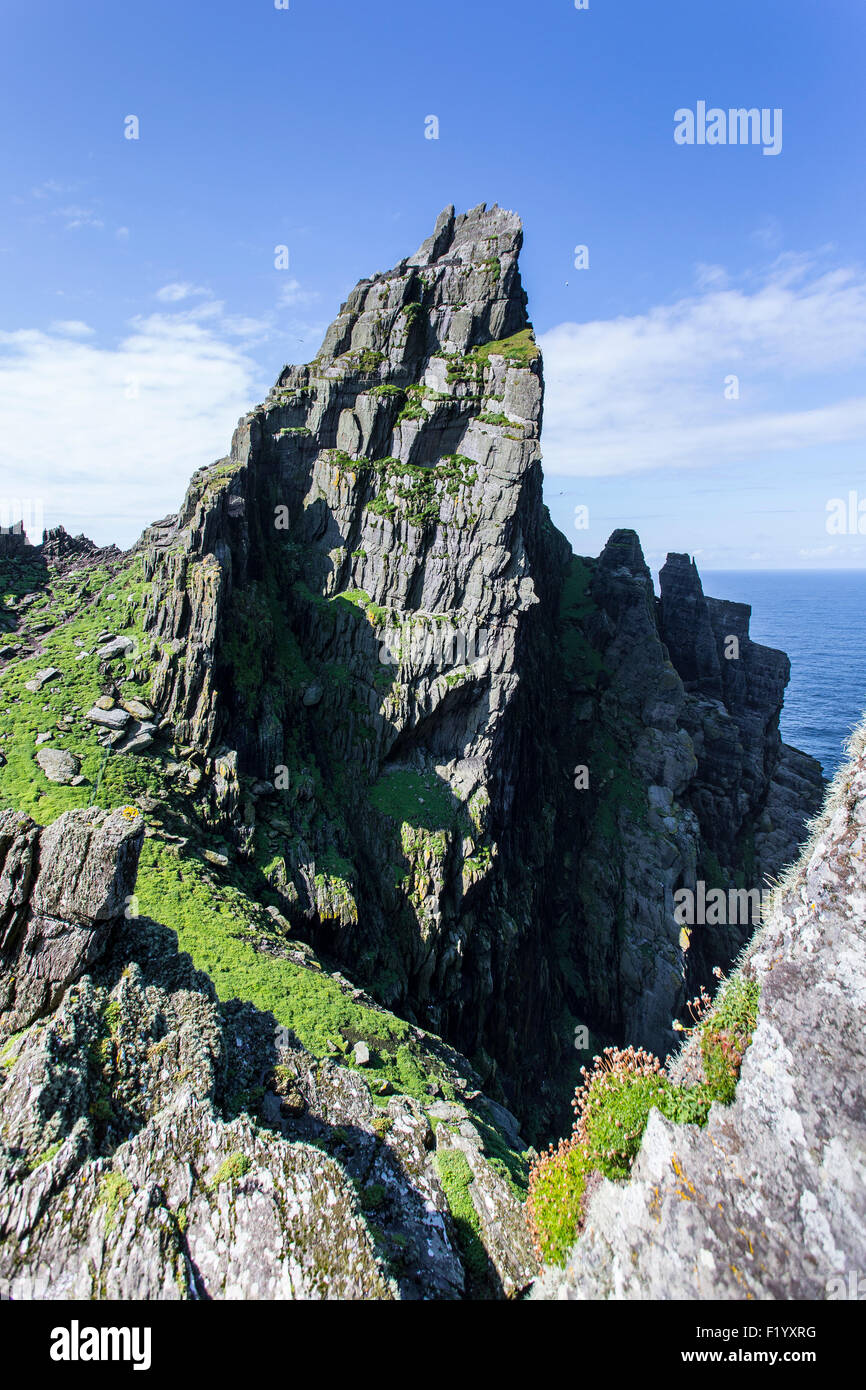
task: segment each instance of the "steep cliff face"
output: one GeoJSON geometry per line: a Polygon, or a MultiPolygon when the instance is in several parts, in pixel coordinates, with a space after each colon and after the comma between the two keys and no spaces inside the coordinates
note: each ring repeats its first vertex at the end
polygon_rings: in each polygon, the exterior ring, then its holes
{"type": "MultiPolygon", "coordinates": [[[[733,1105],[713,1105],[706,1128],[673,1124],[653,1108],[630,1180],[624,1183],[603,1182],[590,1203],[586,1226],[564,1269],[549,1269],[533,1289],[533,1297],[580,1299],[862,1299],[862,1274],[866,1245],[863,1193],[866,1185],[866,1060],[862,1024],[866,984],[864,829],[866,825],[866,732],[862,727],[853,740],[850,761],[839,772],[803,856],[780,885],[775,905],[746,952],[740,975],[760,990],[757,1026],[744,1060],[733,1105]]],[[[700,1056],[689,1043],[674,1072],[680,1076],[700,1071],[700,1056]]]]}
{"type": "Polygon", "coordinates": [[[817,763],[783,746],[777,730],[788,660],[749,641],[747,610],[706,599],[687,557],[670,557],[658,602],[635,533],[615,532],[597,561],[579,559],[551,524],[541,499],[542,370],[517,266],[523,231],[514,214],[482,207],[460,217],[448,208],[418,253],[354,289],[312,363],[284,369],[268,399],[240,421],[229,456],[195,474],[180,513],[149,528],[130,555],[45,552],[56,616],[46,616],[44,577],[15,593],[16,651],[9,651],[9,757],[0,785],[13,806],[41,813],[132,798],[150,820],[137,891],[150,915],[175,927],[200,964],[248,999],[259,962],[239,967],[218,916],[204,933],[184,905],[184,883],[222,897],[239,892],[259,953],[325,955],[411,1026],[460,1048],[489,1094],[515,1108],[533,1138],[557,1131],[581,1061],[603,1041],[633,1040],[666,1052],[685,992],[733,957],[749,933],[748,922],[688,930],[674,917],[675,893],[699,884],[754,887],[790,860],[822,788],[817,763]],[[53,751],[74,757],[79,770],[43,796],[34,764],[39,719],[57,713],[53,751]],[[589,1028],[589,1047],[575,1048],[575,1026],[589,1028]]]}

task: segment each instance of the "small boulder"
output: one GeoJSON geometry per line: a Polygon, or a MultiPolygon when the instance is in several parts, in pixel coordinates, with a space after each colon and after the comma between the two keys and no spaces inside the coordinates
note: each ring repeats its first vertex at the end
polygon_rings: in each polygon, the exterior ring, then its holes
{"type": "Polygon", "coordinates": [[[97,704],[88,711],[85,717],[89,722],[94,723],[110,730],[118,730],[125,729],[131,717],[127,711],[119,708],[103,709],[97,704]]]}
{"type": "Polygon", "coordinates": [[[314,682],[305,689],[303,696],[303,704],[309,707],[317,705],[321,700],[323,696],[323,688],[320,683],[314,682]]]}
{"type": "Polygon", "coordinates": [[[134,652],[135,644],[132,638],[118,636],[97,649],[97,656],[102,660],[112,660],[130,655],[134,652]]]}
{"type": "Polygon", "coordinates": [[[35,693],[41,690],[45,684],[60,677],[63,674],[59,668],[49,666],[38,670],[33,678],[25,683],[26,689],[32,693],[35,693]]]}
{"type": "Polygon", "coordinates": [[[156,725],[152,723],[140,723],[134,720],[127,730],[127,736],[124,742],[119,746],[118,751],[125,753],[139,753],[150,747],[154,740],[156,725]]]}
{"type": "Polygon", "coordinates": [[[42,748],[36,755],[36,761],[49,781],[63,785],[70,785],[79,772],[80,766],[79,759],[73,754],[65,750],[46,748],[42,748]]]}
{"type": "Polygon", "coordinates": [[[353,1050],[353,1058],[357,1066],[365,1066],[369,1064],[370,1060],[370,1049],[366,1042],[360,1041],[355,1043],[353,1050]]]}
{"type": "Polygon", "coordinates": [[[136,699],[130,699],[121,702],[124,709],[138,720],[143,721],[152,721],[154,712],[147,704],[140,700],[136,699]]]}

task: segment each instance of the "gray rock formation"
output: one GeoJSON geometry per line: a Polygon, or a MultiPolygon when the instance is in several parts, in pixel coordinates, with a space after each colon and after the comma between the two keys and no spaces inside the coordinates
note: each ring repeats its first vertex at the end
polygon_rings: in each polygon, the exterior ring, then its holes
{"type": "MultiPolygon", "coordinates": [[[[574,1026],[588,1027],[591,1053],[605,1042],[633,1041],[667,1052],[685,997],[738,952],[749,929],[686,933],[674,916],[675,893],[704,879],[751,885],[791,860],[821,789],[818,765],[780,743],[778,725],[787,660],[750,642],[747,610],[706,599],[686,557],[671,557],[658,604],[636,534],[616,531],[596,561],[576,558],[542,506],[540,454],[543,378],[517,265],[523,232],[515,214],[481,206],[460,217],[447,208],[419,252],[353,290],[311,364],[284,368],[269,398],[239,421],[229,456],[195,473],[180,512],[150,527],[126,557],[54,531],[30,556],[3,622],[16,628],[2,671],[13,699],[0,713],[8,773],[0,766],[0,792],[21,795],[15,769],[30,765],[54,805],[135,803],[148,825],[139,888],[224,988],[248,1001],[273,998],[262,964],[292,962],[302,1003],[311,996],[305,1038],[279,1042],[260,1012],[240,1033],[199,977],[179,983],[166,933],[120,923],[111,964],[75,955],[89,977],[24,1044],[9,1078],[77,1028],[111,1068],[87,1071],[68,1126],[6,1139],[28,1212],[47,1173],[23,1170],[97,1110],[75,1163],[87,1163],[78,1248],[104,1236],[101,1181],[146,1189],[147,1144],[159,1156],[149,1240],[166,1231],[190,1162],[190,1257],[218,1293],[238,1287],[211,1247],[213,1169],[196,1153],[240,1154],[236,1188],[250,1208],[232,1238],[268,1247],[290,1237],[279,1212],[260,1226],[266,1153],[299,1203],[302,1178],[278,1145],[334,1143],[334,1201],[343,1204],[344,1182],[387,1191],[380,1209],[345,1218],[346,1290],[366,1264],[371,1225],[387,1233],[375,1266],[402,1296],[439,1296],[477,1284],[511,1294],[529,1277],[511,1181],[520,1165],[506,1105],[533,1143],[563,1131],[580,1061],[574,1026]],[[221,1035],[190,1081],[191,1098],[147,1071],[162,1025],[136,1023],[153,1005],[174,1031],[221,1035]],[[94,788],[44,784],[33,735],[50,717],[94,788]],[[377,1038],[345,1018],[357,996],[390,1027],[386,1090],[377,1090],[377,1038]],[[316,978],[342,973],[339,1041],[318,1035],[316,978]],[[468,1250],[461,1247],[447,1195],[476,1221],[468,1250]],[[99,1019],[125,1016],[121,1065],[99,1019]],[[233,1092],[243,1092],[255,1133],[234,1115],[233,1092]],[[117,982],[128,966],[145,1002],[117,982]],[[243,1086],[224,1079],[246,1057],[243,1086]],[[724,653],[729,635],[741,645],[734,663],[724,653]]],[[[11,1025],[54,1006],[62,988],[29,984],[9,1002],[11,1025]]],[[[184,1247],[167,1238],[168,1262],[147,1270],[148,1287],[169,1287],[184,1247]]],[[[137,1275],[108,1242],[104,1278],[132,1290],[137,1275]]],[[[76,1243],[55,1252],[33,1220],[30,1247],[71,1271],[76,1243]]],[[[320,1288],[306,1237],[298,1232],[303,1290],[320,1288]]],[[[262,1289],[289,1288],[277,1261],[262,1289]]],[[[31,1123],[18,1090],[15,1125],[31,1123]]],[[[40,1280],[35,1258],[15,1275],[40,1280]]],[[[46,1058],[48,1094],[60,1085],[46,1058]]],[[[49,1201],[66,1202],[64,1177],[49,1201]]]]}
{"type": "Polygon", "coordinates": [[[747,613],[704,599],[694,566],[676,556],[666,566],[660,607],[634,532],[616,533],[598,562],[576,562],[542,508],[539,455],[542,379],[517,263],[523,232],[514,214],[482,207],[460,217],[447,208],[417,255],[355,287],[312,364],[284,369],[267,401],[240,421],[229,457],[195,475],[180,513],[146,530],[138,546],[151,587],[147,616],[154,701],[171,721],[180,756],[204,759],[209,818],[246,853],[256,824],[277,826],[284,862],[268,874],[295,929],[363,975],[384,998],[472,1055],[489,1088],[541,1117],[565,1100],[575,1059],[567,1016],[586,1022],[598,1038],[632,1037],[664,1051],[687,986],[736,954],[744,934],[719,936],[713,960],[685,946],[673,914],[674,892],[709,872],[759,879],[790,860],[822,788],[817,764],[798,810],[768,799],[781,749],[777,721],[788,667],[747,638],[747,613]],[[267,801],[247,798],[243,784],[273,783],[281,767],[286,785],[267,801]],[[727,627],[740,637],[743,653],[734,672],[718,648],[727,627]],[[575,764],[589,768],[589,790],[574,791],[575,764]],[[326,866],[335,853],[346,867],[338,887],[326,866]],[[336,767],[353,792],[333,797],[336,767]],[[419,813],[406,820],[407,792],[419,813]]]}
{"type": "Polygon", "coordinates": [[[68,812],[43,831],[22,813],[0,811],[0,1039],[24,1027],[58,1004],[68,986],[99,958],[113,923],[123,916],[133,886],[145,826],[141,813],[135,807],[109,814],[96,811],[68,812]]]}
{"type": "MultiPolygon", "coordinates": [[[[169,933],[152,921],[121,916],[143,835],[141,814],[67,813],[41,834],[27,818],[7,813],[0,827],[2,955],[0,982],[0,1107],[0,1298],[445,1298],[514,1295],[524,1290],[535,1269],[520,1204],[501,1169],[488,1157],[483,1097],[471,1108],[451,1101],[436,1110],[436,1131],[419,1103],[398,1094],[378,1105],[363,1075],[313,1057],[270,1018],[245,1005],[219,1006],[211,982],[175,951],[169,933]],[[477,1214],[477,1248],[469,1250],[445,1194],[456,1163],[477,1214]],[[254,1079],[264,1097],[258,1124],[246,1112],[229,1119],[230,1096],[254,1079]]],[[[498,1107],[487,1107],[490,1121],[510,1126],[519,1145],[516,1122],[498,1107]]]]}
{"type": "MultiPolygon", "coordinates": [[[[853,1297],[866,1260],[866,1051],[862,1027],[866,983],[866,728],[854,739],[852,760],[842,768],[801,860],[780,887],[776,904],[748,949],[742,970],[761,987],[757,1028],[743,1064],[734,1104],[713,1107],[706,1129],[673,1125],[653,1110],[630,1180],[622,1185],[605,1181],[591,1200],[586,1227],[564,1270],[549,1270],[534,1286],[532,1298],[601,1299],[816,1299],[853,1297]]],[[[685,1054],[680,1069],[695,1065],[685,1054]]]]}

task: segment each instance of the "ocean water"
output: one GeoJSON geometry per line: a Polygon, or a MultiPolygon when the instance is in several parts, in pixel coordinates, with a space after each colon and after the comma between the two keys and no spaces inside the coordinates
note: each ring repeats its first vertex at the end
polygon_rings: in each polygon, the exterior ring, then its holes
{"type": "Polygon", "coordinates": [[[754,641],[786,651],[791,661],[791,675],[781,716],[781,730],[784,741],[817,758],[829,777],[844,758],[843,743],[866,710],[866,571],[729,571],[700,573],[705,595],[751,604],[752,610],[750,634],[754,641]]]}

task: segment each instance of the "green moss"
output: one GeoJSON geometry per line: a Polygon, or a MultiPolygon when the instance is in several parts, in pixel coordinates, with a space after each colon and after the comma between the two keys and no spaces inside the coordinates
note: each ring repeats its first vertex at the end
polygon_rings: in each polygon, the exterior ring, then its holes
{"type": "Polygon", "coordinates": [[[527,367],[541,355],[531,328],[526,328],[508,338],[491,342],[472,349],[471,356],[478,362],[485,366],[489,364],[490,355],[500,355],[513,364],[527,367]]]}
{"type": "Polygon", "coordinates": [[[389,383],[382,383],[372,388],[368,394],[379,397],[401,397],[405,395],[405,388],[389,383]]]}
{"type": "Polygon", "coordinates": [[[436,1166],[454,1224],[458,1243],[465,1268],[472,1282],[478,1283],[486,1279],[488,1268],[488,1255],[481,1236],[481,1224],[471,1196],[471,1187],[475,1179],[466,1156],[458,1149],[438,1150],[435,1157],[436,1166]]]}
{"type": "Polygon", "coordinates": [[[442,1066],[414,1040],[408,1023],[387,1012],[372,1009],[355,1001],[324,971],[301,966],[278,953],[263,953],[255,948],[262,938],[279,947],[281,942],[255,894],[231,883],[217,881],[191,852],[182,855],[156,837],[144,840],[135,890],[141,915],[152,917],[176,932],[179,949],[189,953],[195,966],[209,976],[220,1000],[240,999],[270,1013],[318,1058],[332,1054],[332,1039],[367,1040],[376,1050],[376,1067],[369,1072],[378,1081],[389,1079],[397,1091],[427,1100],[430,1084],[441,1085],[442,1066]]]}
{"type": "Polygon", "coordinates": [[[374,1212],[378,1210],[385,1204],[386,1190],[382,1183],[373,1183],[362,1187],[359,1194],[362,1208],[366,1212],[374,1212]]]}
{"type": "Polygon", "coordinates": [[[460,806],[449,786],[432,774],[424,774],[410,770],[391,770],[384,773],[369,791],[370,800],[377,809],[399,823],[434,831],[449,829],[454,825],[460,806]]]}
{"type": "Polygon", "coordinates": [[[103,1176],[100,1182],[97,1194],[97,1204],[106,1207],[105,1224],[105,1231],[107,1235],[113,1229],[120,1204],[126,1201],[132,1196],[133,1190],[132,1185],[126,1177],[114,1171],[110,1171],[103,1176]]]}
{"type": "Polygon", "coordinates": [[[28,1161],[28,1172],[31,1173],[44,1164],[50,1161],[59,1151],[62,1146],[62,1141],[58,1141],[42,1152],[28,1161]]]}
{"type": "Polygon", "coordinates": [[[385,354],[377,350],[368,348],[345,354],[344,359],[351,368],[363,374],[369,374],[376,370],[385,359],[385,354]]]}
{"type": "Polygon", "coordinates": [[[233,1181],[238,1181],[252,1169],[253,1165],[251,1160],[247,1155],[237,1152],[226,1158],[220,1166],[210,1184],[214,1191],[222,1182],[233,1181]]]}
{"type": "MultiPolygon", "coordinates": [[[[126,696],[146,692],[150,669],[150,641],[143,629],[145,607],[150,590],[144,582],[140,555],[122,564],[113,574],[101,567],[74,578],[51,578],[24,614],[22,636],[33,626],[51,625],[39,636],[43,649],[38,655],[9,662],[0,673],[0,746],[7,761],[0,771],[0,804],[29,813],[39,824],[47,824],[65,811],[96,804],[110,809],[157,785],[153,776],[136,757],[106,752],[99,742],[97,731],[83,716],[102,692],[104,679],[96,653],[99,633],[104,629],[134,639],[139,650],[134,660],[121,658],[112,662],[112,673],[123,685],[126,696]],[[65,749],[79,757],[85,783],[77,787],[49,783],[35,761],[37,734],[50,730],[54,734],[48,746],[65,749]],[[62,675],[35,693],[25,688],[37,669],[56,665],[62,675]],[[134,668],[140,674],[137,683],[127,679],[134,668]]],[[[28,570],[19,571],[7,561],[0,582],[7,593],[33,592],[28,570]]]]}

